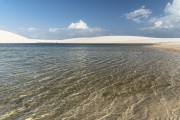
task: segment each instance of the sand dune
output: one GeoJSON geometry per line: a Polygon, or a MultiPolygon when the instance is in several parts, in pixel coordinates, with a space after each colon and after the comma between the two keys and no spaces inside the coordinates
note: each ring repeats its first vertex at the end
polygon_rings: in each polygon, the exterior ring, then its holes
{"type": "Polygon", "coordinates": [[[0,43],[31,43],[36,41],[33,41],[27,38],[21,36],[14,33],[9,32],[0,30],[0,43]]]}
{"type": "Polygon", "coordinates": [[[0,43],[70,43],[74,44],[78,43],[93,44],[119,44],[124,43],[133,44],[137,43],[158,44],[180,44],[180,38],[152,38],[148,37],[130,36],[102,36],[98,37],[84,38],[77,38],[61,40],[47,40],[33,39],[29,39],[21,36],[14,33],[9,32],[0,30],[0,43]]]}
{"type": "Polygon", "coordinates": [[[113,43],[111,44],[126,43],[145,43],[149,44],[147,43],[154,44],[162,44],[169,43],[167,44],[176,43],[180,43],[180,39],[176,38],[153,38],[147,37],[131,36],[100,36],[100,37],[84,38],[79,38],[69,39],[58,41],[58,43],[91,43],[89,44],[98,43],[96,44],[101,43],[108,44],[113,43]]]}

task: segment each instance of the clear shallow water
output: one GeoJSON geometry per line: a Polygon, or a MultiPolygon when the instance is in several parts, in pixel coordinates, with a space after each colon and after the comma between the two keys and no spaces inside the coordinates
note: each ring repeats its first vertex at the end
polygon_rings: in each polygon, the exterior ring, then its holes
{"type": "Polygon", "coordinates": [[[97,119],[102,120],[135,120],[158,119],[180,119],[180,53],[176,52],[170,52],[165,50],[148,48],[141,45],[69,45],[47,44],[30,44],[8,45],[1,45],[0,46],[0,119],[15,120],[88,120],[93,120],[97,119]]]}

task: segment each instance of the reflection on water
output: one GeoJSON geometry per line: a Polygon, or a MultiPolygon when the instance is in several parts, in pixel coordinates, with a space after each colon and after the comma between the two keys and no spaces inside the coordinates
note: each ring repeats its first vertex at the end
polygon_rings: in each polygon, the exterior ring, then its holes
{"type": "Polygon", "coordinates": [[[77,120],[93,120],[97,119],[102,120],[135,120],[158,119],[179,119],[180,113],[180,54],[156,49],[147,48],[140,45],[69,45],[47,44],[21,44],[17,45],[0,45],[0,119],[25,120],[77,120]]]}

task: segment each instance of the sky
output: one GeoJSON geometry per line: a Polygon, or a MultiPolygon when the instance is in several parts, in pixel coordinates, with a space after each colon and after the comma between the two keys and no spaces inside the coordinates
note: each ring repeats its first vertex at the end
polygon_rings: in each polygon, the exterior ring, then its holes
{"type": "Polygon", "coordinates": [[[180,37],[180,0],[0,0],[0,30],[4,30],[16,33],[29,38],[50,39],[60,39],[82,37],[107,36],[110,35],[126,35],[135,36],[158,37],[180,37]]]}

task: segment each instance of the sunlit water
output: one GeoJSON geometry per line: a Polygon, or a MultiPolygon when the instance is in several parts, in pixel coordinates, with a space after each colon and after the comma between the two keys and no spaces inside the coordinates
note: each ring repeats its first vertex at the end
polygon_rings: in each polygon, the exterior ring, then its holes
{"type": "Polygon", "coordinates": [[[153,119],[160,120],[169,119],[176,120],[180,119],[180,52],[173,52],[160,49],[154,49],[140,45],[69,45],[47,44],[20,44],[18,45],[0,45],[0,119],[15,120],[97,120],[144,120],[153,119]]]}

